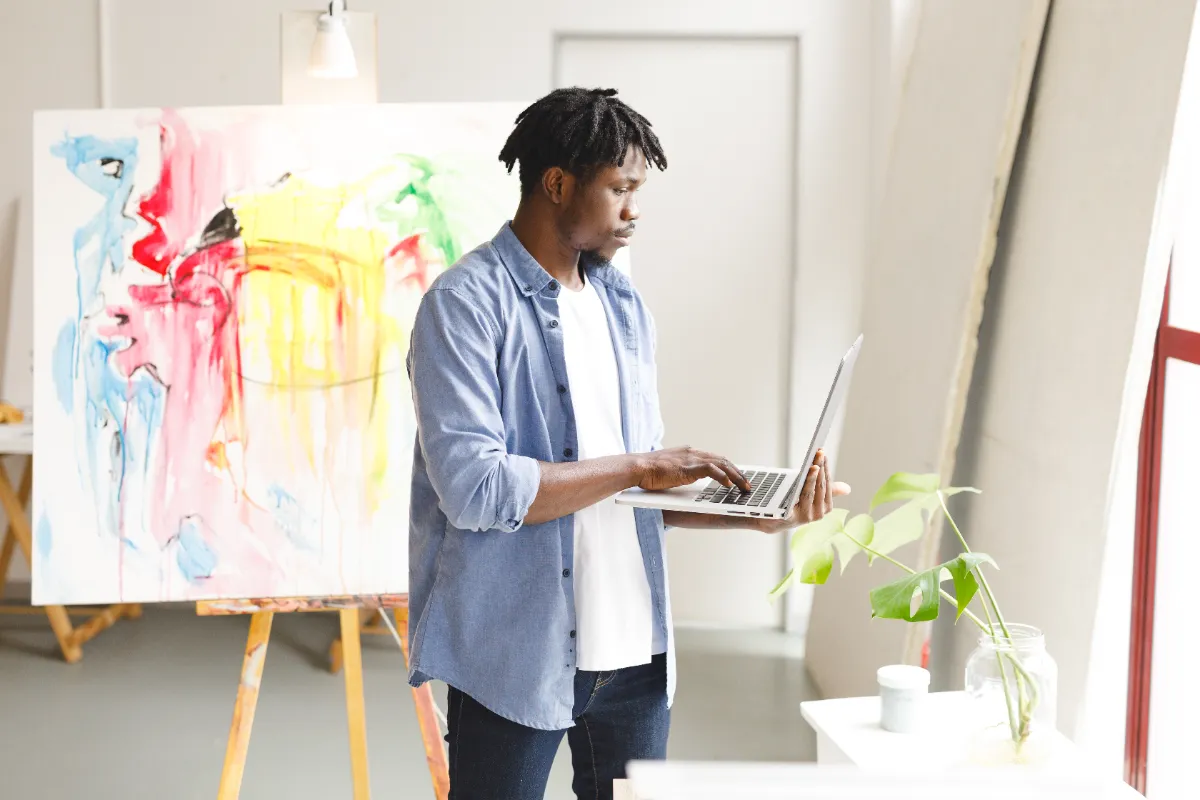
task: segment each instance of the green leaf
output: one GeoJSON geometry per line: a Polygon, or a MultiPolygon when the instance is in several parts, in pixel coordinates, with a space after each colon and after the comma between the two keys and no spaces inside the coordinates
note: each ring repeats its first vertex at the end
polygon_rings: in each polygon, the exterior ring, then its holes
{"type": "Polygon", "coordinates": [[[938,591],[941,567],[910,575],[872,590],[870,596],[873,618],[896,619],[912,622],[933,620],[939,615],[940,597],[938,591]],[[911,608],[914,595],[919,589],[922,601],[914,613],[911,608]]]}
{"type": "Polygon", "coordinates": [[[872,549],[885,555],[908,543],[918,540],[924,534],[927,524],[927,516],[937,505],[937,493],[918,497],[895,509],[874,523],[873,540],[871,544],[872,549]]]}
{"type": "Polygon", "coordinates": [[[775,598],[782,594],[790,585],[794,578],[794,568],[786,574],[779,584],[772,589],[769,594],[769,598],[775,598]]]}
{"type": "Polygon", "coordinates": [[[826,544],[824,548],[810,555],[800,568],[800,581],[805,584],[814,584],[823,585],[831,572],[834,558],[834,551],[831,544],[826,544]]]}
{"type": "MultiPolygon", "coordinates": [[[[880,553],[887,554],[906,544],[920,539],[926,530],[930,516],[940,511],[941,501],[938,491],[928,494],[916,495],[877,521],[874,528],[874,540],[870,547],[880,553]]],[[[979,493],[976,489],[969,487],[952,487],[941,491],[943,495],[949,496],[963,492],[979,493]]]]}
{"type": "Polygon", "coordinates": [[[974,573],[975,568],[982,563],[990,563],[995,567],[995,563],[989,555],[979,553],[961,554],[958,558],[946,563],[945,567],[953,581],[957,606],[956,621],[960,618],[979,589],[979,585],[974,573]]]}
{"type": "Polygon", "coordinates": [[[848,512],[843,509],[834,509],[819,520],[800,527],[793,532],[790,542],[790,547],[794,564],[798,567],[800,580],[805,583],[823,584],[832,569],[833,550],[830,541],[842,531],[848,512]]]}
{"type": "Polygon", "coordinates": [[[850,561],[860,550],[859,544],[873,547],[875,521],[867,514],[860,514],[850,519],[845,525],[843,534],[834,537],[832,544],[838,555],[838,559],[841,566],[840,574],[844,572],[850,561]]]}
{"type": "Polygon", "coordinates": [[[890,476],[877,491],[871,502],[871,510],[890,502],[924,497],[936,493],[940,484],[940,476],[935,473],[920,474],[903,472],[897,472],[890,476]]]}
{"type": "Polygon", "coordinates": [[[871,510],[890,502],[905,500],[913,500],[932,499],[934,506],[938,505],[938,491],[948,497],[963,492],[980,493],[974,487],[948,487],[943,490],[940,486],[940,476],[935,473],[918,473],[897,472],[890,476],[877,491],[871,502],[871,510]]]}
{"type": "Polygon", "coordinates": [[[948,579],[953,580],[958,611],[956,618],[960,617],[978,590],[978,583],[972,572],[982,563],[996,564],[991,557],[982,553],[961,554],[956,558],[921,572],[913,574],[872,590],[870,596],[873,617],[918,622],[929,621],[937,618],[940,610],[940,583],[948,579]],[[921,599],[917,610],[912,610],[913,598],[919,590],[921,599]]]}

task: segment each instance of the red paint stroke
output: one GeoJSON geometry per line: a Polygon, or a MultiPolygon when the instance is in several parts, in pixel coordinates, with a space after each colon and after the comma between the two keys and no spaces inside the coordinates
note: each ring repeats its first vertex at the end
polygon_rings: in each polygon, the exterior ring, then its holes
{"type": "Polygon", "coordinates": [[[192,130],[177,112],[168,109],[163,112],[160,126],[161,170],[158,183],[138,204],[138,214],[150,224],[151,232],[132,245],[132,256],[136,261],[161,275],[166,275],[171,264],[186,248],[190,238],[201,233],[208,222],[223,205],[223,190],[231,176],[233,164],[229,163],[228,154],[238,152],[234,135],[207,132],[202,136],[192,130]]]}
{"type": "MultiPolygon", "coordinates": [[[[203,519],[202,534],[221,564],[236,565],[239,574],[207,581],[203,591],[236,596],[239,583],[252,575],[256,586],[271,585],[285,577],[269,554],[286,551],[289,546],[270,509],[262,507],[247,492],[245,460],[281,441],[272,421],[261,419],[263,399],[277,390],[245,380],[237,312],[248,274],[259,271],[286,274],[299,285],[315,285],[337,297],[339,333],[345,336],[345,281],[355,270],[378,269],[378,264],[360,264],[326,248],[292,242],[260,243],[248,254],[240,237],[212,243],[203,232],[226,207],[224,193],[232,187],[253,193],[253,185],[242,173],[253,163],[242,133],[193,132],[178,113],[167,111],[160,120],[161,172],[157,184],[138,204],[138,214],[150,224],[151,231],[133,246],[133,258],[163,279],[129,287],[129,301],[107,309],[113,322],[97,333],[129,343],[111,356],[115,368],[127,378],[140,369],[153,374],[166,388],[162,420],[155,444],[148,516],[150,529],[164,547],[178,531],[180,520],[197,516],[203,519]],[[332,256],[339,268],[332,274],[314,262],[332,256]],[[248,412],[260,427],[246,424],[248,412]],[[255,403],[248,406],[248,383],[255,403]]],[[[383,258],[388,288],[427,291],[432,267],[419,233],[396,243],[383,258]]],[[[341,414],[361,389],[349,388],[336,392],[341,414]]],[[[357,345],[352,336],[341,343],[349,352],[357,345]]],[[[345,567],[339,546],[338,569],[345,567]]],[[[327,473],[337,469],[332,462],[324,466],[327,473]]]]}
{"type": "Polygon", "coordinates": [[[397,276],[397,283],[406,288],[414,288],[423,294],[429,287],[429,262],[422,252],[421,234],[417,233],[403,239],[390,249],[385,256],[385,263],[397,276]]]}

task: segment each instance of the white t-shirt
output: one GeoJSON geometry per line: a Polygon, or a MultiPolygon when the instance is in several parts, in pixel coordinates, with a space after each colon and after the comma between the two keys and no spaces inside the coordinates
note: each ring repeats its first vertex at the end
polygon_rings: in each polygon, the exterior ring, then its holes
{"type": "MultiPolygon", "coordinates": [[[[649,585],[639,545],[633,510],[609,498],[574,514],[574,557],[573,570],[577,623],[576,645],[578,670],[607,671],[649,663],[653,655],[665,651],[665,642],[656,642],[649,585]]],[[[576,292],[563,287],[559,295],[559,313],[565,352],[565,361],[576,423],[579,459],[624,454],[618,370],[605,308],[592,282],[586,282],[583,290],[576,292]]]]}

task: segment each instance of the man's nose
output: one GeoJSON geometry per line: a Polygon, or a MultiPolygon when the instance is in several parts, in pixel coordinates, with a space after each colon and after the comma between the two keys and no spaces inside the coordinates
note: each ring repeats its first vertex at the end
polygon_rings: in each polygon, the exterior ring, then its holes
{"type": "Polygon", "coordinates": [[[640,218],[640,210],[635,200],[631,200],[623,206],[621,217],[623,221],[635,221],[640,218]]]}

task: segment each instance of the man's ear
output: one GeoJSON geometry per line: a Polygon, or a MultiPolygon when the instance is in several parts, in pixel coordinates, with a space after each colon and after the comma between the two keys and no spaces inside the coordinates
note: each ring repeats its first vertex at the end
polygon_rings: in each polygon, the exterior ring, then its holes
{"type": "Polygon", "coordinates": [[[562,204],[571,190],[572,177],[561,168],[556,166],[548,168],[542,175],[542,188],[551,202],[557,205],[562,204]]]}

